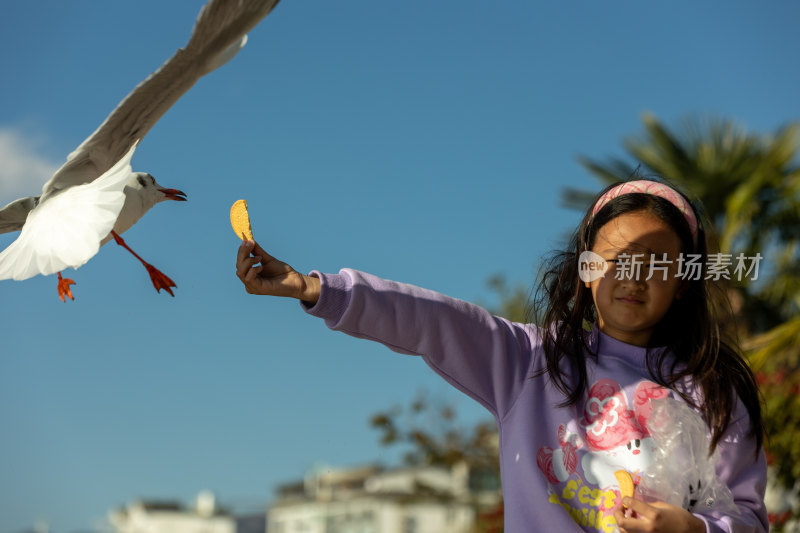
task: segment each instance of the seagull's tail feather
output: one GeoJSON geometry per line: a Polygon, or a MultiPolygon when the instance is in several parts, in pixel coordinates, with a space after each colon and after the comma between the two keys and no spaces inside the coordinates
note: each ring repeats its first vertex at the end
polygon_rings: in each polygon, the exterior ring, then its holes
{"type": "Polygon", "coordinates": [[[131,174],[130,160],[136,147],[135,143],[126,155],[98,179],[86,184],[69,188],[41,203],[30,212],[18,238],[0,254],[0,279],[25,280],[38,274],[49,275],[69,267],[79,268],[98,252],[102,238],[107,236],[113,227],[125,201],[124,188],[131,174]]]}

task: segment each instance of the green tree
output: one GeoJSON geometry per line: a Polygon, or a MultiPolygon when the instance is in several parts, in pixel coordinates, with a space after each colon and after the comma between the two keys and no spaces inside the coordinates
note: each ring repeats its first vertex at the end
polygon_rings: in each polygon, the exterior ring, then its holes
{"type": "Polygon", "coordinates": [[[426,391],[421,390],[407,406],[395,406],[374,414],[370,419],[370,426],[380,433],[379,442],[385,446],[400,446],[404,448],[403,462],[409,466],[432,465],[450,467],[464,461],[472,468],[490,468],[499,472],[499,464],[497,444],[497,432],[494,422],[490,420],[478,422],[472,427],[463,426],[458,423],[456,409],[445,402],[431,399],[426,391]]]}
{"type": "Polygon", "coordinates": [[[519,284],[510,287],[504,275],[496,274],[489,278],[487,284],[490,290],[495,294],[499,301],[496,306],[488,305],[483,305],[495,315],[503,317],[515,322],[527,323],[528,322],[536,322],[531,315],[530,302],[531,294],[530,290],[523,285],[519,284]]]}
{"type": "MultiPolygon", "coordinates": [[[[500,482],[498,437],[497,429],[493,420],[480,421],[471,426],[463,426],[458,423],[457,413],[453,406],[440,400],[433,399],[422,389],[407,406],[395,406],[372,415],[369,425],[380,433],[380,443],[385,446],[402,446],[405,450],[402,461],[409,466],[431,465],[452,468],[462,462],[469,468],[469,483],[471,491],[500,493],[500,482]]],[[[473,533],[503,533],[503,500],[487,505],[478,497],[470,503],[478,514],[473,533]]]]}

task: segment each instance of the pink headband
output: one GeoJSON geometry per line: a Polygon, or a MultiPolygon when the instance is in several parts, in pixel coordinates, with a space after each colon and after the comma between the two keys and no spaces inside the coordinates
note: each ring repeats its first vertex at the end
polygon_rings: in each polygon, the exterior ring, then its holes
{"type": "Polygon", "coordinates": [[[697,241],[698,223],[693,210],[689,203],[684,198],[684,197],[668,186],[656,181],[644,180],[638,180],[636,181],[624,182],[609,190],[598,199],[593,208],[592,213],[593,217],[611,200],[619,196],[632,193],[640,193],[654,195],[665,199],[671,203],[681,211],[685,218],[689,226],[695,248],[697,247],[697,241]]]}

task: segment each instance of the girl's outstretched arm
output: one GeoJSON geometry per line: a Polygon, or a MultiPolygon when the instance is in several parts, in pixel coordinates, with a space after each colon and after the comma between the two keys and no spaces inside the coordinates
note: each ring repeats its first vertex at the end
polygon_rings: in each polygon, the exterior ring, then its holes
{"type": "Polygon", "coordinates": [[[271,256],[254,241],[244,241],[239,248],[237,253],[236,274],[243,283],[248,293],[263,295],[290,297],[312,304],[318,302],[320,291],[320,279],[300,274],[289,265],[271,256]]]}
{"type": "Polygon", "coordinates": [[[355,337],[379,342],[396,352],[421,356],[429,366],[451,384],[483,405],[499,420],[505,416],[538,369],[541,339],[536,326],[511,322],[471,303],[420,287],[385,279],[347,268],[337,274],[312,272],[311,276],[320,279],[319,299],[315,305],[302,304],[309,314],[324,319],[328,327],[355,337]]]}

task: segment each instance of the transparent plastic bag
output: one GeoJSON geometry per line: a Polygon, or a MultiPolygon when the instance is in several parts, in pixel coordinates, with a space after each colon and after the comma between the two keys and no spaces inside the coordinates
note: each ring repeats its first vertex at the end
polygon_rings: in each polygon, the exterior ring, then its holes
{"type": "Polygon", "coordinates": [[[646,427],[658,448],[652,464],[642,475],[636,493],[645,501],[663,501],[693,512],[715,511],[730,515],[739,513],[729,488],[717,477],[715,467],[718,460],[718,452],[709,456],[710,433],[700,414],[683,402],[672,398],[651,399],[653,410],[646,427]]]}

